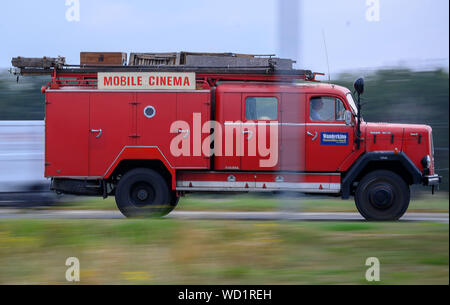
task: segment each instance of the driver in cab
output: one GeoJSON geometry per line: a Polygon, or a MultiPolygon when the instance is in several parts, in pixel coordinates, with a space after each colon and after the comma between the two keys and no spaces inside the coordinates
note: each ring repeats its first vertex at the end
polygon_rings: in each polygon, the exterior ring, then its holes
{"type": "Polygon", "coordinates": [[[321,111],[323,107],[323,103],[322,98],[312,98],[310,102],[310,119],[313,121],[321,121],[325,120],[321,117],[320,112],[321,111]]]}

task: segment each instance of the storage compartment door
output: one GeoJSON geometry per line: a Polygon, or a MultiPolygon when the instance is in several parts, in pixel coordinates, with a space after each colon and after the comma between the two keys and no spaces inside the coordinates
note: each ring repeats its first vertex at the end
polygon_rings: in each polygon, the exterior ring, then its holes
{"type": "Polygon", "coordinates": [[[88,148],[89,126],[89,93],[65,92],[47,92],[46,96],[45,117],[45,177],[84,177],[88,176],[88,148]]]}
{"type": "MultiPolygon", "coordinates": [[[[175,158],[175,167],[185,169],[210,169],[210,157],[204,154],[202,147],[205,140],[209,135],[210,125],[206,122],[210,121],[210,92],[183,92],[181,93],[177,93],[177,104],[176,111],[178,120],[186,123],[178,128],[179,135],[189,142],[189,147],[184,154],[175,158]],[[209,131],[203,134],[202,130],[209,131]]],[[[177,134],[169,134],[172,140],[177,134]]]]}
{"type": "Polygon", "coordinates": [[[89,177],[103,177],[109,168],[125,146],[134,145],[137,137],[136,130],[136,106],[134,93],[116,92],[96,92],[91,94],[90,103],[90,119],[88,132],[89,144],[89,177]]]}

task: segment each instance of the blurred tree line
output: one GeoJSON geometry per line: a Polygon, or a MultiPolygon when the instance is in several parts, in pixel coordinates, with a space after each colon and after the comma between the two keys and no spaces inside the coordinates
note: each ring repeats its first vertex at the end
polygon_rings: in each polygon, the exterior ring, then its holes
{"type": "MultiPolygon", "coordinates": [[[[362,111],[365,121],[426,124],[433,127],[436,164],[437,172],[445,177],[441,188],[448,191],[449,161],[449,73],[443,70],[423,71],[414,71],[399,68],[397,69],[384,69],[362,73],[366,82],[362,111]]],[[[16,78],[4,70],[0,75],[0,120],[42,120],[44,116],[44,96],[39,89],[49,81],[51,77],[21,77],[17,83],[16,78]]],[[[353,90],[353,82],[362,72],[356,73],[342,73],[333,83],[339,84],[353,90]]]]}
{"type": "Polygon", "coordinates": [[[41,92],[41,87],[47,84],[51,80],[51,76],[46,76],[20,77],[18,83],[15,76],[6,71],[2,71],[0,74],[0,120],[44,120],[44,110],[45,96],[41,92]]]}

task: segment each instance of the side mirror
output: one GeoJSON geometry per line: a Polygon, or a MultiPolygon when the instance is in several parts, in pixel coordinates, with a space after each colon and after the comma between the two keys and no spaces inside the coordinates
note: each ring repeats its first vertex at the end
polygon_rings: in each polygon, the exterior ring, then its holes
{"type": "Polygon", "coordinates": [[[347,110],[345,110],[344,115],[344,120],[346,124],[347,125],[351,125],[352,121],[352,115],[351,111],[347,110]]]}
{"type": "Polygon", "coordinates": [[[360,78],[355,81],[354,86],[355,90],[358,94],[357,105],[357,111],[358,109],[357,116],[357,123],[356,138],[357,148],[359,151],[361,144],[362,139],[361,136],[361,127],[360,129],[361,121],[361,94],[363,94],[364,90],[364,78],[360,78]]]}
{"type": "Polygon", "coordinates": [[[362,95],[364,91],[364,79],[362,78],[360,78],[356,80],[354,84],[354,88],[358,94],[358,95],[362,95]]]}

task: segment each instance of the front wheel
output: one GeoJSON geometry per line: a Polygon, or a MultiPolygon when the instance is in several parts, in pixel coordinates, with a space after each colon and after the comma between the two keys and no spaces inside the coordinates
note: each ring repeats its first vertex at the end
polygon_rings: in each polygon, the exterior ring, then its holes
{"type": "Polygon", "coordinates": [[[154,170],[142,168],[138,168],[130,171],[123,176],[118,183],[115,195],[116,203],[120,211],[127,217],[158,217],[165,216],[173,210],[178,202],[178,199],[173,192],[170,191],[166,182],[162,176],[154,170]]]}
{"type": "Polygon", "coordinates": [[[410,192],[409,187],[401,177],[395,173],[387,170],[376,170],[366,175],[359,183],[355,195],[355,200],[356,206],[361,215],[367,220],[380,221],[385,221],[398,220],[403,216],[409,206],[410,198],[410,192]]]}

